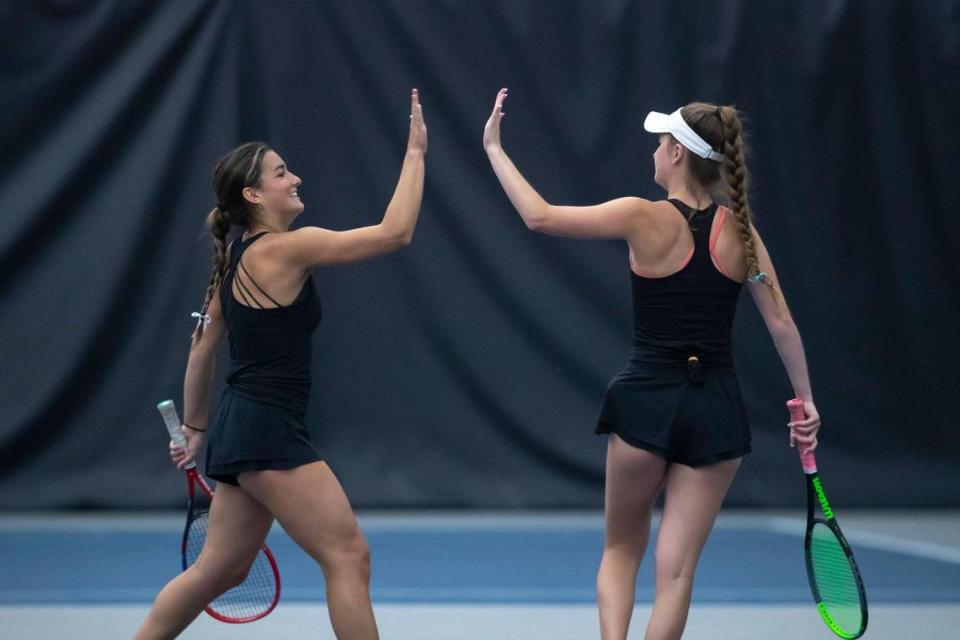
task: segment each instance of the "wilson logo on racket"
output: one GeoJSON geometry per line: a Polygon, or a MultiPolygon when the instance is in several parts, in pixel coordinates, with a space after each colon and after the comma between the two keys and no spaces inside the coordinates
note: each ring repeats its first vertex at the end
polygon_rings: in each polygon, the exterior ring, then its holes
{"type": "Polygon", "coordinates": [[[819,477],[812,478],[812,483],[816,493],[819,504],[823,513],[827,519],[835,519],[831,508],[828,502],[821,484],[819,477]]]}

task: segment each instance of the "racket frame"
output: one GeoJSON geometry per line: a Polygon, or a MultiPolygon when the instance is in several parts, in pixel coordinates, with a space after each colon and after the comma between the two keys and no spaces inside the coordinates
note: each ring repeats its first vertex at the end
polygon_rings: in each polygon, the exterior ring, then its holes
{"type": "MultiPolygon", "coordinates": [[[[807,495],[807,519],[804,540],[804,554],[809,586],[819,614],[826,625],[839,637],[852,640],[859,638],[865,633],[868,623],[868,609],[865,588],[852,550],[843,534],[828,500],[820,479],[814,453],[800,448],[798,451],[805,476],[807,495]],[[812,554],[812,540],[814,528],[818,523],[827,526],[835,536],[847,558],[855,580],[862,614],[862,622],[859,630],[853,634],[843,629],[835,622],[823,603],[815,577],[812,554]]],[[[792,422],[806,419],[802,400],[795,398],[786,403],[792,422]]]]}
{"type": "MultiPolygon", "coordinates": [[[[188,498],[187,521],[181,543],[181,564],[184,571],[188,568],[187,559],[187,548],[189,531],[194,518],[194,506],[197,486],[208,499],[212,500],[214,492],[198,471],[195,462],[191,461],[184,469],[188,488],[188,498]]],[[[265,610],[252,616],[240,617],[225,616],[209,605],[204,608],[205,612],[216,620],[230,624],[241,624],[255,621],[263,618],[273,611],[279,602],[281,590],[281,582],[277,563],[271,551],[265,543],[260,543],[260,550],[267,560],[272,571],[276,587],[273,599],[265,610]]],[[[186,440],[181,430],[181,424],[173,400],[165,400],[156,405],[162,416],[170,438],[179,447],[186,449],[186,440]]]]}

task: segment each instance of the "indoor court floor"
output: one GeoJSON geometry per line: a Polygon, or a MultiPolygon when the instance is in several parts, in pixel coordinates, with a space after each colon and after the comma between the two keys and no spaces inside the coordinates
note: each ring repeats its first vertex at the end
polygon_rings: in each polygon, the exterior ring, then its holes
{"type": "MultiPolygon", "coordinates": [[[[596,512],[361,512],[359,517],[372,551],[372,593],[381,635],[385,640],[554,640],[599,638],[593,581],[603,545],[602,513],[596,512]]],[[[2,515],[0,523],[0,639],[26,640],[130,638],[160,587],[179,570],[182,514],[2,515]]],[[[835,637],[820,620],[809,595],[802,553],[805,513],[797,511],[723,511],[701,559],[685,639],[807,639],[835,637]]],[[[868,591],[870,623],[865,639],[960,638],[960,511],[869,512],[852,510],[837,515],[856,555],[868,591]]],[[[265,619],[245,625],[224,625],[203,614],[181,637],[210,640],[333,638],[323,601],[324,595],[321,570],[276,525],[267,540],[276,555],[283,581],[281,605],[265,619]]],[[[651,548],[638,577],[637,606],[630,638],[641,638],[652,598],[651,548]]]]}

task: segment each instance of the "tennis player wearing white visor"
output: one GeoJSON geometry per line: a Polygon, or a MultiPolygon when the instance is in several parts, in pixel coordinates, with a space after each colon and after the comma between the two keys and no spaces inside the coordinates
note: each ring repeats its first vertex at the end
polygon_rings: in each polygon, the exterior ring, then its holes
{"type": "Polygon", "coordinates": [[[605,491],[605,546],[596,582],[602,640],[626,640],[633,610],[637,573],[648,542],[653,508],[660,493],[664,492],[664,505],[656,543],[654,603],[644,640],[675,640],[681,637],[687,620],[698,559],[742,458],[751,450],[750,428],[733,364],[731,335],[740,289],[749,289],[769,329],[798,398],[803,399],[807,419],[791,423],[790,443],[813,450],[820,419],[813,403],[802,344],[783,297],[770,258],[751,221],[748,193],[749,175],[744,159],[740,117],[735,108],[694,102],[669,114],[650,112],[643,128],[660,136],[654,155],[655,181],[667,194],[661,201],[626,196],[589,206],[550,205],[524,178],[501,146],[500,126],[506,90],[500,90],[484,132],[484,146],[493,169],[511,203],[532,231],[567,237],[621,239],[627,243],[634,313],[633,344],[626,366],[610,380],[594,431],[608,436],[605,491]]]}

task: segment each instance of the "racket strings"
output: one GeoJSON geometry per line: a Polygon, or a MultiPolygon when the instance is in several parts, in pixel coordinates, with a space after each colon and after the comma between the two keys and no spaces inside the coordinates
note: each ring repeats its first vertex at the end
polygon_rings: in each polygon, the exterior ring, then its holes
{"type": "Polygon", "coordinates": [[[851,560],[833,530],[825,524],[817,523],[813,528],[810,543],[810,556],[814,579],[820,598],[820,606],[840,629],[849,634],[856,634],[861,630],[864,617],[861,605],[860,589],[851,560]]]}
{"type": "MultiPolygon", "coordinates": [[[[235,620],[244,620],[258,617],[269,611],[272,607],[277,595],[277,585],[272,566],[264,552],[260,550],[243,582],[221,594],[209,604],[208,608],[223,617],[235,620]]],[[[202,511],[193,518],[189,526],[184,551],[184,560],[185,568],[194,564],[202,549],[206,538],[208,515],[206,511],[202,511]]]]}

